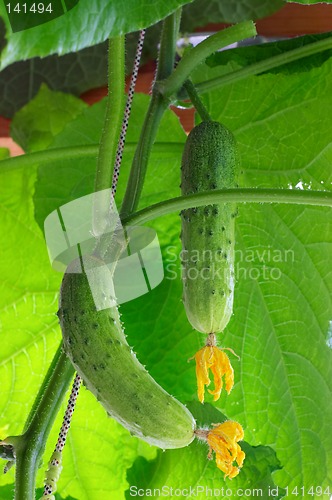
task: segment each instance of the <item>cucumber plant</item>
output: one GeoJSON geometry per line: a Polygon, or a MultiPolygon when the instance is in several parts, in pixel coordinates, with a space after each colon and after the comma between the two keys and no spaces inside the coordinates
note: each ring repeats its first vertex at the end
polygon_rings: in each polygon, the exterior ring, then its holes
{"type": "MultiPolygon", "coordinates": [[[[107,413],[128,429],[131,434],[144,440],[150,444],[166,449],[186,446],[192,442],[195,436],[196,421],[186,407],[161,388],[138,361],[134,353],[126,341],[118,309],[114,307],[98,311],[90,288],[91,284],[85,272],[85,265],[90,270],[103,263],[96,257],[84,257],[69,265],[63,279],[60,294],[60,305],[58,313],[64,342],[64,350],[70,359],[78,374],[73,387],[83,379],[84,383],[106,409],[107,413]]],[[[134,72],[125,110],[112,179],[112,205],[115,196],[120,170],[122,154],[137,74],[144,36],[144,31],[138,43],[138,55],[135,59],[134,72]]],[[[50,498],[56,487],[61,462],[52,456],[45,480],[44,498],[50,498]]],[[[100,296],[107,297],[113,289],[113,268],[95,283],[100,296]]],[[[102,145],[96,175],[96,188],[103,187],[104,175],[103,166],[110,161],[102,152],[106,149],[102,145]]],[[[97,255],[105,250],[105,241],[102,235],[95,251],[97,255]]],[[[228,475],[238,473],[240,469],[224,466],[220,468],[228,475]]],[[[108,138],[109,124],[107,118],[102,143],[108,138]]],[[[66,414],[75,405],[70,398],[66,414]]],[[[95,208],[98,211],[108,209],[99,205],[95,208]]],[[[218,458],[217,463],[224,463],[223,458],[218,458]]],[[[94,222],[98,230],[99,225],[95,217],[94,222]]],[[[61,431],[60,436],[64,446],[66,436],[62,439],[61,431]]],[[[59,455],[57,448],[54,453],[59,455]]]]}
{"type": "MultiPolygon", "coordinates": [[[[6,455],[17,460],[16,500],[33,498],[36,470],[51,426],[66,388],[73,374],[73,364],[88,386],[109,413],[118,419],[131,432],[163,447],[175,447],[187,444],[194,436],[206,441],[210,448],[209,459],[215,451],[218,467],[229,477],[235,477],[243,463],[244,455],[237,442],[243,438],[243,430],[239,423],[226,421],[211,430],[197,429],[191,416],[183,405],[167,395],[138,362],[127,343],[116,308],[96,313],[85,276],[69,272],[65,276],[61,294],[59,317],[63,328],[65,353],[60,351],[39,393],[22,435],[8,438],[6,445],[12,447],[11,453],[1,450],[6,455]],[[151,393],[159,402],[158,409],[150,415],[146,400],[151,393]],[[139,405],[134,406],[134,388],[139,394],[139,405]],[[131,384],[129,376],[131,366],[134,374],[137,382],[131,384]],[[113,361],[116,373],[106,363],[106,358],[113,361]],[[154,429],[161,422],[165,425],[164,429],[154,429]],[[130,393],[132,402],[123,396],[130,393]],[[122,382],[125,391],[120,395],[122,382]],[[115,391],[113,381],[120,389],[115,391]],[[178,418],[181,426],[175,428],[178,418]],[[162,412],[159,407],[170,408],[162,412]]],[[[236,185],[236,174],[227,178],[235,184],[223,185],[219,170],[212,172],[219,185],[206,184],[195,171],[197,191],[190,193],[188,183],[181,199],[164,202],[154,207],[147,207],[144,213],[135,214],[142,190],[149,155],[163,112],[178,92],[185,92],[185,87],[181,87],[197,64],[210,52],[223,45],[221,35],[213,35],[207,43],[203,42],[182,59],[173,72],[174,46],[178,25],[178,15],[173,15],[165,21],[160,49],[159,66],[149,108],[140,137],[121,212],[123,221],[155,216],[180,210],[185,210],[183,241],[187,248],[200,249],[208,245],[211,227],[229,234],[228,240],[221,235],[222,246],[217,248],[216,239],[212,246],[219,252],[229,244],[231,249],[234,229],[235,200],[238,194],[230,193],[228,188],[236,185]],[[192,229],[196,224],[199,215],[208,240],[202,244],[202,239],[197,239],[192,229]],[[209,220],[208,210],[216,207],[222,209],[209,220]],[[221,215],[228,226],[221,226],[221,215]]],[[[232,372],[225,359],[216,348],[215,333],[227,324],[232,308],[222,294],[215,297],[216,282],[207,280],[209,284],[200,282],[198,293],[205,305],[205,310],[197,306],[192,282],[184,292],[187,311],[194,328],[209,335],[203,354],[205,364],[201,369],[211,368],[212,357],[219,357],[224,366],[226,391],[231,390],[232,372]],[[211,321],[211,313],[216,305],[218,315],[211,321]]],[[[241,201],[284,201],[298,203],[327,204],[332,202],[313,191],[306,193],[266,191],[259,189],[246,192],[239,190],[241,201]]],[[[195,151],[193,161],[197,166],[200,160],[198,145],[205,126],[216,129],[216,143],[234,145],[230,135],[222,125],[204,119],[194,145],[191,141],[196,132],[188,140],[189,150],[195,151]]],[[[231,272],[234,259],[232,252],[218,264],[224,274],[222,288],[229,289],[229,298],[233,296],[231,272]]],[[[254,35],[248,24],[245,28],[234,27],[223,33],[225,44],[245,36],[254,35]],[[231,41],[229,33],[234,33],[231,41]]],[[[51,462],[47,477],[51,483],[57,480],[61,464],[51,462]]],[[[45,159],[42,153],[19,160],[7,160],[13,165],[34,164],[35,158],[45,159]]],[[[233,149],[231,154],[226,155],[226,160],[236,168],[236,155],[233,149]]],[[[109,119],[109,106],[106,117],[116,133],[119,133],[118,121],[109,119]]],[[[121,100],[115,86],[113,111],[121,100]]],[[[123,74],[116,73],[115,81],[123,81],[123,74]]],[[[100,170],[106,172],[105,161],[100,161],[100,170]]],[[[74,154],[67,150],[55,152],[61,154],[74,154]]],[[[219,386],[212,394],[219,398],[219,386]]],[[[105,287],[111,286],[105,276],[105,287]]],[[[56,462],[59,458],[55,455],[51,458],[56,462]]],[[[82,148],[81,155],[89,154],[82,148]]],[[[110,186],[110,176],[106,175],[107,181],[110,186]]],[[[263,71],[262,64],[256,72],[263,71]]],[[[235,72],[231,77],[240,78],[235,72]]],[[[167,452],[164,456],[171,457],[167,452]]]]}

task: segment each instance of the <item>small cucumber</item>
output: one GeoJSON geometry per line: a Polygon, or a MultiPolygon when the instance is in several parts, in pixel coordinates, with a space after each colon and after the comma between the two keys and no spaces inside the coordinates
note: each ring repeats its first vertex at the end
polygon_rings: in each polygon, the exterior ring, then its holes
{"type": "MultiPolygon", "coordinates": [[[[234,289],[234,260],[235,224],[236,208],[232,203],[211,205],[182,210],[182,229],[181,233],[182,247],[183,300],[189,322],[196,330],[207,334],[220,332],[226,327],[232,314],[234,289]]],[[[238,161],[237,157],[235,139],[232,133],[220,123],[212,121],[206,121],[193,128],[187,139],[182,159],[182,172],[181,187],[183,195],[218,189],[232,188],[237,186],[238,161]]]]}
{"type": "MultiPolygon", "coordinates": [[[[59,317],[63,336],[64,349],[87,387],[97,398],[110,416],[114,418],[136,436],[163,449],[185,447],[194,439],[195,420],[187,408],[158,385],[141,364],[127,342],[121,324],[118,307],[97,311],[95,306],[86,272],[77,272],[80,268],[80,262],[76,261],[70,265],[63,279],[60,297],[59,317]]],[[[109,276],[106,272],[98,285],[101,295],[109,297],[113,287],[109,276]]],[[[89,257],[91,263],[98,264],[97,259],[89,257]]]]}

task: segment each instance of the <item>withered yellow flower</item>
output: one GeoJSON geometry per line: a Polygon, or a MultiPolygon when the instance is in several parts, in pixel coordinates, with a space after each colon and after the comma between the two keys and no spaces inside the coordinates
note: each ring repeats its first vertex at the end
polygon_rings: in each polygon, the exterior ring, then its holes
{"type": "Polygon", "coordinates": [[[244,432],[242,426],[238,423],[234,421],[227,421],[221,424],[216,424],[212,429],[207,432],[207,442],[210,448],[208,458],[212,459],[212,451],[214,451],[216,455],[216,463],[218,468],[225,473],[225,478],[228,477],[232,479],[238,475],[245,459],[245,454],[238,443],[244,436],[244,432]],[[235,461],[237,465],[233,465],[235,461]]]}
{"type": "Polygon", "coordinates": [[[214,397],[214,401],[219,400],[223,385],[223,376],[225,379],[225,388],[228,394],[229,394],[233,387],[234,383],[234,372],[228,357],[224,351],[225,349],[219,348],[215,345],[211,344],[213,343],[209,339],[207,345],[198,351],[194,357],[196,361],[196,372],[198,391],[198,398],[202,404],[204,401],[204,394],[205,386],[209,386],[211,380],[210,380],[208,371],[210,369],[214,377],[214,390],[208,390],[214,397]]]}

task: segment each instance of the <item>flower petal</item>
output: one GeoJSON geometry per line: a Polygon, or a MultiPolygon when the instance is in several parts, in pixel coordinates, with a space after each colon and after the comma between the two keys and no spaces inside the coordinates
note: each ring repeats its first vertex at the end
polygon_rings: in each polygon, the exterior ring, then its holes
{"type": "Polygon", "coordinates": [[[218,468],[225,473],[225,477],[234,478],[239,472],[245,458],[245,454],[237,442],[244,438],[244,432],[242,426],[238,423],[234,421],[227,421],[223,423],[215,425],[207,434],[207,439],[210,449],[210,456],[211,454],[211,449],[215,451],[216,455],[216,461],[218,468]],[[237,466],[233,465],[236,461],[237,466]]]}
{"type": "Polygon", "coordinates": [[[205,385],[210,385],[210,380],[208,374],[208,356],[211,354],[208,352],[206,352],[206,348],[204,347],[197,352],[195,356],[196,364],[196,374],[198,389],[198,398],[201,403],[205,402],[204,401],[204,395],[205,385]]]}
{"type": "Polygon", "coordinates": [[[214,378],[214,390],[208,390],[214,397],[214,401],[219,400],[223,385],[223,377],[225,377],[225,387],[228,393],[229,394],[234,384],[234,372],[227,355],[222,350],[215,346],[207,345],[198,351],[195,356],[196,364],[196,373],[198,389],[198,397],[200,402],[204,403],[204,393],[205,385],[208,386],[210,382],[208,371],[210,369],[214,378]]]}
{"type": "Polygon", "coordinates": [[[230,463],[224,462],[217,454],[216,459],[216,463],[218,468],[224,472],[225,472],[225,478],[228,477],[231,479],[235,477],[239,474],[240,470],[240,469],[234,466],[230,463]]]}

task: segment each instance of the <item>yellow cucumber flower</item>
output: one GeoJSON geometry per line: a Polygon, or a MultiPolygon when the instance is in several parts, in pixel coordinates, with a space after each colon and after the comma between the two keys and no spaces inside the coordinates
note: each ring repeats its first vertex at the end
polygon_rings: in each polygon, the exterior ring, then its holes
{"type": "Polygon", "coordinates": [[[194,357],[196,361],[196,372],[198,391],[198,398],[202,404],[204,401],[204,396],[205,386],[209,386],[211,380],[210,380],[208,371],[211,370],[214,378],[214,390],[209,390],[209,393],[214,396],[214,401],[219,400],[223,385],[223,376],[225,381],[225,388],[228,394],[229,394],[233,387],[234,383],[234,372],[229,359],[223,350],[227,349],[234,353],[235,352],[228,348],[218,348],[215,344],[215,334],[210,334],[208,338],[206,346],[199,350],[194,357]]]}
{"type": "Polygon", "coordinates": [[[210,430],[197,430],[196,434],[198,438],[206,440],[209,446],[209,451],[208,458],[212,460],[212,453],[215,452],[217,466],[221,471],[225,473],[225,478],[227,477],[231,479],[238,475],[245,459],[245,454],[237,442],[244,438],[244,432],[242,426],[238,423],[234,421],[226,421],[221,424],[214,424],[214,427],[210,430]]]}

